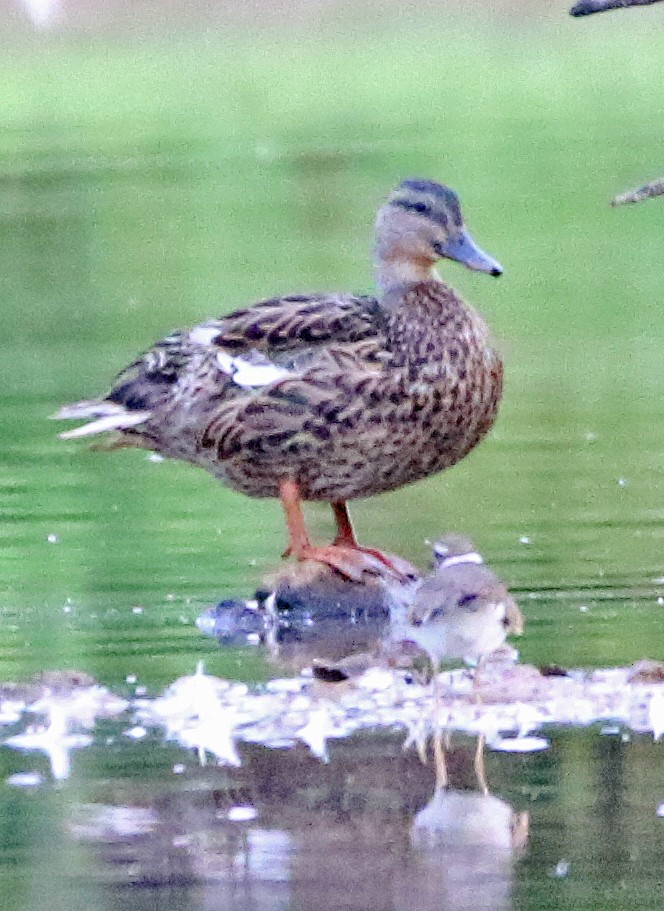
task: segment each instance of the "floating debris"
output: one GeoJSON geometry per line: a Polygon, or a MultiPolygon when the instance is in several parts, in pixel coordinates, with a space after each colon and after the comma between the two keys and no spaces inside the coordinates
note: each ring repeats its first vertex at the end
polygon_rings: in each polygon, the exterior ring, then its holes
{"type": "Polygon", "coordinates": [[[180,678],[170,685],[162,696],[154,700],[140,700],[138,716],[146,724],[159,725],[165,727],[167,739],[177,740],[182,746],[197,751],[201,765],[206,765],[207,753],[214,755],[219,763],[237,766],[241,762],[234,743],[234,730],[237,712],[236,707],[237,700],[248,695],[248,687],[243,684],[233,684],[228,681],[205,674],[203,663],[199,662],[195,674],[180,678]]]}
{"type": "Polygon", "coordinates": [[[19,721],[25,708],[25,701],[8,698],[0,698],[0,725],[8,725],[13,724],[19,721]]]}
{"type": "Polygon", "coordinates": [[[0,713],[7,723],[18,722],[24,715],[43,717],[39,722],[31,721],[23,731],[4,740],[3,744],[13,749],[44,752],[49,760],[54,780],[63,780],[69,776],[71,751],[90,745],[94,738],[83,731],[92,731],[98,718],[109,718],[120,714],[128,708],[129,702],[101,686],[88,674],[70,670],[41,672],[23,685],[9,684],[0,687],[0,713]]]}
{"type": "Polygon", "coordinates": [[[24,788],[28,789],[38,787],[42,785],[44,781],[43,775],[38,772],[34,771],[32,772],[27,772],[15,773],[7,777],[5,781],[9,786],[24,788]]]}
{"type": "Polygon", "coordinates": [[[248,822],[253,820],[258,816],[258,812],[254,806],[248,805],[239,805],[233,807],[227,812],[226,817],[229,821],[236,822],[248,822]]]}
{"type": "MultiPolygon", "coordinates": [[[[96,720],[131,713],[124,733],[138,743],[158,735],[196,752],[202,765],[212,757],[219,765],[241,765],[240,744],[253,742],[274,749],[289,749],[303,743],[321,761],[329,761],[329,742],[363,730],[403,730],[404,746],[422,746],[435,731],[444,730],[485,735],[488,747],[499,752],[524,753],[547,749],[551,745],[542,732],[549,726],[602,724],[601,732],[615,734],[627,742],[633,733],[651,733],[656,741],[664,735],[664,682],[661,664],[644,660],[629,668],[611,668],[547,676],[533,666],[514,663],[514,654],[506,653],[498,658],[488,658],[473,675],[463,668],[438,674],[433,687],[403,670],[369,664],[337,682],[324,682],[310,674],[273,680],[258,688],[208,675],[200,662],[195,673],[175,680],[158,698],[123,699],[80,674],[40,675],[40,683],[30,682],[23,693],[6,684],[1,707],[10,724],[29,718],[27,726],[3,742],[12,749],[42,751],[48,758],[54,780],[64,780],[70,773],[71,751],[92,744],[96,720]],[[85,686],[65,685],[67,681],[85,681],[85,686]]],[[[183,774],[187,768],[181,763],[173,765],[173,774],[183,774]]]]}
{"type": "Polygon", "coordinates": [[[658,691],[653,694],[650,700],[648,708],[648,727],[652,730],[654,740],[658,741],[664,732],[664,692],[658,691]]]}
{"type": "Polygon", "coordinates": [[[114,717],[125,711],[131,705],[127,700],[114,694],[105,687],[95,684],[90,686],[76,687],[69,691],[47,688],[43,695],[26,706],[31,713],[50,716],[54,710],[63,715],[67,728],[78,727],[90,731],[95,725],[97,719],[114,717]]]}
{"type": "Polygon", "coordinates": [[[657,683],[664,682],[664,663],[648,659],[642,659],[634,664],[630,670],[628,676],[628,683],[657,683]]]}
{"type": "Polygon", "coordinates": [[[504,738],[500,737],[495,739],[489,743],[490,748],[495,751],[518,753],[525,753],[545,750],[550,747],[550,741],[546,738],[529,736],[504,738]]]}
{"type": "Polygon", "coordinates": [[[539,670],[542,676],[568,676],[569,672],[565,669],[558,665],[553,664],[551,665],[545,665],[540,667],[539,670]]]}
{"type": "Polygon", "coordinates": [[[71,751],[90,745],[93,741],[91,735],[70,733],[68,726],[68,717],[64,707],[54,703],[50,705],[48,725],[31,725],[24,733],[12,736],[4,741],[5,745],[15,749],[29,751],[40,751],[45,753],[49,761],[53,778],[58,781],[68,778],[70,773],[71,751]]]}
{"type": "Polygon", "coordinates": [[[409,744],[416,743],[438,728],[486,735],[489,747],[504,752],[529,752],[549,748],[549,740],[532,734],[551,724],[587,725],[601,720],[639,732],[651,731],[658,736],[664,732],[664,684],[629,683],[630,668],[570,672],[564,676],[544,676],[534,666],[514,664],[507,660],[485,665],[476,681],[463,669],[443,673],[437,678],[435,697],[432,687],[412,681],[405,672],[373,667],[358,676],[325,685],[307,676],[277,680],[256,691],[199,672],[172,684],[159,699],[141,701],[139,712],[143,724],[165,726],[168,738],[217,756],[220,761],[237,764],[236,742],[254,742],[281,749],[303,742],[322,761],[329,759],[328,741],[360,730],[401,727],[409,744]]]}
{"type": "Polygon", "coordinates": [[[568,876],[570,871],[570,863],[564,860],[558,862],[551,875],[556,878],[564,878],[568,876]]]}

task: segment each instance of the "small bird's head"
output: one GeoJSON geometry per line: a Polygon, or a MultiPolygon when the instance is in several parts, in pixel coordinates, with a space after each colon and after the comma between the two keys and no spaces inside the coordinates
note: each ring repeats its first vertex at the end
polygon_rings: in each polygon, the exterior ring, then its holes
{"type": "Polygon", "coordinates": [[[479,565],[483,564],[483,559],[469,539],[461,535],[451,533],[443,536],[435,542],[432,548],[436,566],[440,567],[454,565],[462,563],[471,563],[479,565]]]}
{"type": "Polygon", "coordinates": [[[478,247],[465,227],[457,194],[448,187],[430,180],[418,179],[406,179],[396,187],[378,213],[376,223],[376,258],[379,274],[382,263],[391,263],[394,271],[400,268],[405,280],[425,280],[438,260],[444,258],[456,260],[471,269],[499,276],[503,270],[499,263],[478,247]]]}

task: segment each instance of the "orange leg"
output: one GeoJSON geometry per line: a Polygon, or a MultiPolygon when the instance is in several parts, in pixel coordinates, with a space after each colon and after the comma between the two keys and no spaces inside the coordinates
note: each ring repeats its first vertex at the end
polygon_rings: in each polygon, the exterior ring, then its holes
{"type": "Polygon", "coordinates": [[[358,547],[358,543],[354,531],[346,503],[342,501],[331,503],[337,527],[337,534],[333,544],[343,545],[351,547],[358,547]]]}
{"type": "Polygon", "coordinates": [[[388,569],[391,579],[404,580],[405,576],[394,567],[388,559],[377,551],[362,548],[357,544],[345,503],[332,503],[337,525],[338,533],[332,545],[321,547],[313,546],[309,540],[302,512],[300,492],[297,482],[290,480],[283,480],[280,484],[280,498],[285,512],[289,535],[289,544],[284,556],[292,555],[299,560],[314,560],[328,565],[352,581],[361,582],[365,573],[385,576],[388,569]]]}
{"type": "Polygon", "coordinates": [[[302,512],[299,488],[296,482],[288,480],[280,481],[280,497],[285,513],[289,537],[289,543],[283,557],[294,556],[299,560],[305,559],[304,552],[311,546],[309,540],[302,512]]]}
{"type": "Polygon", "coordinates": [[[355,535],[346,502],[341,501],[331,503],[337,527],[337,534],[332,545],[348,547],[375,558],[401,579],[405,581],[406,577],[397,569],[392,561],[378,549],[364,547],[359,544],[355,535]]]}

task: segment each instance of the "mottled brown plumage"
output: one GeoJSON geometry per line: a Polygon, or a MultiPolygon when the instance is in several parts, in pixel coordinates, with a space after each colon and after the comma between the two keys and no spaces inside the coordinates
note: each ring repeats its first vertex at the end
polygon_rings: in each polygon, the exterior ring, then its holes
{"type": "Polygon", "coordinates": [[[464,227],[456,194],[432,181],[408,180],[399,185],[379,212],[376,227],[376,270],[381,293],[377,298],[342,294],[296,295],[271,299],[163,339],[126,369],[105,398],[64,408],[57,417],[95,417],[91,423],[62,435],[71,438],[107,430],[119,431],[124,442],[200,465],[231,487],[253,497],[281,497],[287,509],[292,551],[299,557],[321,557],[310,547],[298,511],[299,498],[332,502],[339,529],[336,545],[356,547],[344,502],[388,491],[438,472],[463,458],[492,427],[502,390],[502,366],[482,317],[440,280],[433,266],[441,257],[456,259],[471,268],[500,275],[500,266],[475,246],[464,227]]]}

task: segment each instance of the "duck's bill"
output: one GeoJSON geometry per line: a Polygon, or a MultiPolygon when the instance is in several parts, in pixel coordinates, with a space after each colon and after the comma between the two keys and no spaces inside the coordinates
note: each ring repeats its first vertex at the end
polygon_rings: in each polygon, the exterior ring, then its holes
{"type": "Polygon", "coordinates": [[[443,257],[458,261],[470,269],[487,273],[497,277],[503,273],[503,267],[494,259],[477,246],[468,232],[464,230],[458,235],[449,238],[445,243],[438,246],[438,253],[443,257]]]}

